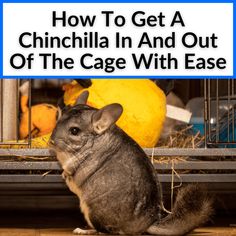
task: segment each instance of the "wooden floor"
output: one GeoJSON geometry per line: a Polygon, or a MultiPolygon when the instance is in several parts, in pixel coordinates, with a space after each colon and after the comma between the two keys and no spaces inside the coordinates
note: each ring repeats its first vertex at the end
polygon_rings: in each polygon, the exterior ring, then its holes
{"type": "MultiPolygon", "coordinates": [[[[81,214],[78,210],[68,211],[23,211],[19,211],[15,210],[13,211],[1,211],[0,218],[0,236],[70,236],[75,235],[71,232],[77,227],[86,228],[86,223],[81,214]]],[[[224,215],[221,217],[214,217],[214,221],[210,222],[208,227],[197,228],[192,232],[188,235],[195,236],[236,236],[236,215],[228,214],[228,218],[224,215]]]]}
{"type": "MultiPolygon", "coordinates": [[[[12,228],[0,228],[0,236],[74,236],[73,232],[72,234],[73,229],[71,228],[67,228],[63,229],[59,228],[53,229],[32,229],[12,228]]],[[[193,231],[189,236],[236,236],[236,227],[218,227],[220,228],[214,227],[209,227],[207,228],[199,228],[193,231]]]]}

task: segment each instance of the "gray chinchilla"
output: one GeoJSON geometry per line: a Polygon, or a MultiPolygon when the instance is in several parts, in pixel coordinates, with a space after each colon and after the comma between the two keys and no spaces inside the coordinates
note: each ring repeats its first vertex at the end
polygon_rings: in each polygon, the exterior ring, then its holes
{"type": "Polygon", "coordinates": [[[123,110],[121,105],[117,104],[110,104],[100,109],[96,109],[89,106],[85,105],[88,97],[88,91],[81,93],[75,106],[64,108],[51,137],[51,144],[63,169],[63,176],[69,188],[73,192],[79,197],[81,209],[87,222],[92,229],[86,231],[78,228],[73,232],[80,234],[92,234],[99,232],[114,234],[136,234],[147,233],[159,235],[181,235],[185,234],[206,221],[212,212],[212,202],[208,197],[205,191],[201,191],[196,185],[190,185],[181,189],[177,195],[174,207],[172,213],[162,219],[161,217],[162,207],[162,198],[161,187],[155,169],[140,146],[115,124],[121,115],[123,110]]]}

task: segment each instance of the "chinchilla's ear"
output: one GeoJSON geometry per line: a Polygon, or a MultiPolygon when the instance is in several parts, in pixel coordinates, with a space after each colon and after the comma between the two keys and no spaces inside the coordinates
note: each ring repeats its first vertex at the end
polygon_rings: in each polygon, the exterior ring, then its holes
{"type": "Polygon", "coordinates": [[[116,122],[120,117],[123,111],[122,105],[115,103],[106,106],[95,112],[92,117],[92,123],[94,131],[98,134],[101,134],[111,127],[112,125],[116,123],[116,122]]]}
{"type": "Polygon", "coordinates": [[[86,89],[86,91],[83,91],[79,96],[76,101],[75,105],[82,104],[86,105],[85,104],[87,103],[88,95],[89,97],[89,93],[86,89]]]}

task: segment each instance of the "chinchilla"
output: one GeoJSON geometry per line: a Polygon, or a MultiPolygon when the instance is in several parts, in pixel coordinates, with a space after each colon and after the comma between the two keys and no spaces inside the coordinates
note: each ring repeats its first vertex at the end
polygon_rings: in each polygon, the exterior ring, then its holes
{"type": "Polygon", "coordinates": [[[74,233],[83,234],[92,234],[99,232],[114,234],[141,234],[146,232],[151,234],[162,235],[181,235],[185,234],[206,221],[207,221],[212,211],[212,203],[205,191],[202,191],[194,185],[190,185],[180,190],[176,198],[175,204],[172,213],[165,217],[161,218],[163,208],[161,187],[155,170],[142,148],[122,130],[115,124],[121,115],[123,110],[121,105],[113,103],[100,109],[96,109],[86,105],[88,94],[87,90],[81,94],[75,106],[64,108],[51,137],[51,144],[63,169],[63,177],[70,190],[79,197],[81,209],[88,224],[93,229],[89,230],[75,229],[74,233]]]}

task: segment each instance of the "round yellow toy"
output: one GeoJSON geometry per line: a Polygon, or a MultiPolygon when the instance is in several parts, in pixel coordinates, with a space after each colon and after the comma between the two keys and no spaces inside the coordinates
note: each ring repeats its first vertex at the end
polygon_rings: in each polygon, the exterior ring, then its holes
{"type": "Polygon", "coordinates": [[[89,88],[83,89],[75,80],[69,85],[64,87],[65,92],[64,95],[64,101],[65,105],[73,105],[81,92],[85,90],[89,91],[88,105],[90,105],[96,108],[100,108],[111,103],[120,103],[123,107],[124,111],[121,117],[117,123],[117,125],[129,135],[142,147],[154,147],[156,144],[160,136],[166,113],[166,97],[162,90],[155,85],[151,80],[145,79],[93,79],[92,84],[89,88]]]}

